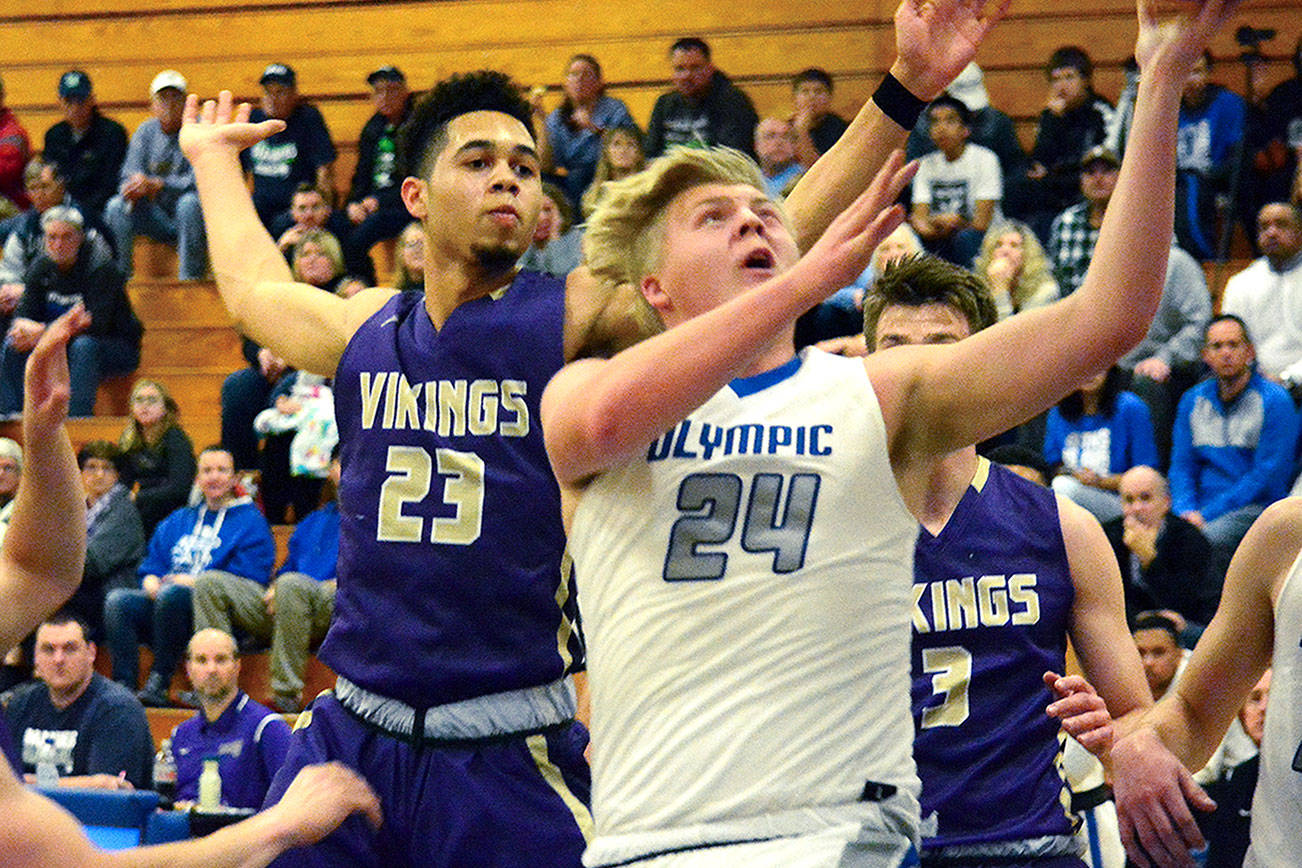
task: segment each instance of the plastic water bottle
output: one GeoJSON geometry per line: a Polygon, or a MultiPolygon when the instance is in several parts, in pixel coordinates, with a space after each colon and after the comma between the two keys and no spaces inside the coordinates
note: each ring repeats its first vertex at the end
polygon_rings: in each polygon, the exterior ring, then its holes
{"type": "Polygon", "coordinates": [[[165,738],[161,743],[160,747],[154,758],[153,771],[154,790],[160,795],[160,807],[170,809],[174,801],[177,779],[177,769],[172,749],[172,743],[170,738],[165,738]]]}
{"type": "Polygon", "coordinates": [[[37,786],[43,788],[54,788],[58,786],[59,776],[54,745],[48,736],[42,743],[38,751],[36,767],[36,776],[37,786]]]}
{"type": "Polygon", "coordinates": [[[204,757],[202,771],[199,778],[198,787],[198,808],[205,810],[217,810],[221,804],[221,780],[219,768],[219,758],[215,756],[204,757]]]}

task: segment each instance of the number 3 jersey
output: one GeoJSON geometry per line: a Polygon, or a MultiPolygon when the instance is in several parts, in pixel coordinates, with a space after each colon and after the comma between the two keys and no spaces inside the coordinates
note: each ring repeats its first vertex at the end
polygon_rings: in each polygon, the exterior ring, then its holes
{"type": "Polygon", "coordinates": [[[538,409],[542,389],[562,364],[563,285],[551,278],[525,271],[501,295],[464,302],[437,331],[426,312],[423,293],[396,294],[354,334],[341,358],[334,388],[341,449],[339,582],[332,623],[320,655],[335,671],[368,690],[423,708],[478,696],[550,683],[563,676],[580,651],[572,625],[573,595],[560,573],[564,542],[557,487],[542,442],[538,409]]]}
{"type": "Polygon", "coordinates": [[[755,377],[735,380],[651,446],[645,456],[596,477],[577,504],[570,536],[587,645],[593,724],[594,814],[598,835],[584,861],[601,865],[610,855],[662,850],[707,842],[792,834],[793,815],[826,806],[855,805],[869,780],[896,786],[916,799],[908,705],[909,569],[916,525],[898,493],[888,458],[884,422],[862,363],[807,349],[802,357],[755,377]],[[744,821],[767,815],[772,821],[747,826],[744,821]]]}
{"type": "Polygon", "coordinates": [[[1042,681],[1043,671],[1063,671],[1067,630],[1074,592],[1054,493],[981,458],[974,479],[938,537],[920,529],[915,553],[913,595],[912,706],[917,731],[914,754],[922,784],[923,823],[935,812],[939,834],[922,842],[927,853],[955,845],[968,854],[1016,857],[1075,854],[1068,792],[1059,768],[1058,723],[1044,712],[1053,697],[1042,681]]]}

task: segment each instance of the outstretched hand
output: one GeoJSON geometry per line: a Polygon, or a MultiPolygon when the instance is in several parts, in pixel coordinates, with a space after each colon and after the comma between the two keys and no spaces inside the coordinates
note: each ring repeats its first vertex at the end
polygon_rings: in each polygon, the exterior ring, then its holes
{"type": "Polygon", "coordinates": [[[897,59],[891,71],[908,90],[921,99],[929,101],[938,96],[974,58],[978,48],[991,28],[1007,11],[1012,0],[903,0],[894,15],[897,59]]]}
{"type": "Polygon", "coordinates": [[[1204,0],[1198,4],[1196,12],[1185,13],[1163,22],[1157,21],[1154,9],[1155,0],[1137,0],[1137,14],[1139,30],[1135,51],[1136,60],[1142,72],[1158,69],[1170,74],[1173,80],[1182,83],[1214,34],[1236,10],[1242,0],[1204,0]]]}
{"type": "Polygon", "coordinates": [[[1122,840],[1129,858],[1143,868],[1195,868],[1189,850],[1203,847],[1205,842],[1190,811],[1190,806],[1202,812],[1215,811],[1216,804],[1194,781],[1189,772],[1148,727],[1141,727],[1118,741],[1111,754],[1114,777],[1113,786],[1122,840]]]}
{"type": "Polygon", "coordinates": [[[904,153],[896,149],[879,171],[868,188],[838,216],[795,267],[801,279],[820,288],[824,296],[851,284],[866,268],[876,246],[900,225],[904,218],[904,207],[895,202],[903,189],[912,179],[917,167],[917,162],[905,163],[904,153]]]}
{"type": "Polygon", "coordinates": [[[1043,674],[1044,682],[1057,698],[1046,709],[1047,714],[1059,720],[1063,730],[1099,759],[1103,759],[1113,746],[1114,734],[1112,719],[1104,701],[1086,679],[1078,675],[1063,676],[1051,671],[1043,674]]]}
{"type": "Polygon", "coordinates": [[[336,829],[345,819],[355,813],[360,813],[372,827],[379,828],[382,818],[379,800],[372,788],[353,770],[337,761],[303,767],[292,781],[279,802],[267,810],[280,825],[281,833],[290,847],[303,846],[316,843],[336,829]]]}
{"type": "Polygon", "coordinates": [[[43,333],[28,357],[25,370],[24,438],[47,436],[62,424],[66,418],[69,405],[71,389],[66,347],[71,340],[90,325],[91,316],[80,302],[44,329],[43,333]]]}
{"type": "Polygon", "coordinates": [[[187,96],[179,139],[180,147],[187,158],[192,162],[206,154],[217,152],[234,154],[285,129],[285,121],[277,119],[268,119],[256,124],[249,122],[251,107],[247,102],[234,106],[231,91],[222,90],[216,100],[207,100],[200,106],[198,96],[192,93],[187,96]]]}

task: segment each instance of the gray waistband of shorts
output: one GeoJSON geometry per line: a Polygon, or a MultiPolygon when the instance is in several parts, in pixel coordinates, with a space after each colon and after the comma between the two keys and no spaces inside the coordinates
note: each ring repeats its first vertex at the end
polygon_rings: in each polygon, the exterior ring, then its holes
{"type": "Polygon", "coordinates": [[[370,692],[340,676],[333,692],[344,707],[367,723],[400,738],[439,741],[475,740],[538,730],[568,722],[574,718],[576,702],[573,684],[566,678],[542,686],[482,696],[420,710],[400,701],[370,692]]]}
{"type": "Polygon", "coordinates": [[[927,858],[943,861],[947,859],[962,860],[977,858],[1039,858],[1081,855],[1081,844],[1073,835],[1055,835],[1018,840],[932,847],[924,838],[922,851],[927,858]]]}

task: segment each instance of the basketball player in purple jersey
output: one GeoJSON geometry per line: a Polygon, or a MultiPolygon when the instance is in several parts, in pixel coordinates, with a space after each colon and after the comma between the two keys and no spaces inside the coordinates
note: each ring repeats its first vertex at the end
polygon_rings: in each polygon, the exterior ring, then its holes
{"type": "MultiPolygon", "coordinates": [[[[194,97],[188,103],[182,144],[196,172],[219,289],[241,331],[298,367],[333,376],[342,447],[340,568],[334,622],[321,653],[342,678],[334,694],[317,700],[295,737],[287,769],[319,757],[337,757],[360,769],[380,791],[387,821],[379,834],[352,823],[303,860],[364,865],[578,865],[589,825],[584,732],[572,723],[575,701],[566,676],[581,663],[572,624],[573,598],[562,568],[559,496],[540,443],[538,402],[548,378],[568,360],[618,349],[638,336],[629,288],[612,290],[576,274],[567,287],[514,267],[529,241],[542,196],[528,114],[499,77],[476,75],[444,83],[415,111],[405,144],[404,203],[427,233],[425,294],[403,298],[388,290],[367,290],[346,301],[296,283],[256,219],[239,171],[238,152],[281,128],[276,120],[253,126],[225,92],[200,115],[194,97]]],[[[895,83],[915,101],[931,100],[968,64],[995,17],[971,0],[904,0],[896,14],[895,83]]],[[[790,200],[798,242],[809,246],[903,142],[908,130],[870,101],[790,200]]]]}
{"type": "MultiPolygon", "coordinates": [[[[0,653],[10,649],[67,599],[80,583],[85,553],[85,498],[69,438],[64,426],[70,393],[66,343],[90,322],[80,304],[48,326],[27,362],[23,425],[24,475],[0,558],[0,653]]],[[[278,808],[196,840],[107,854],[93,847],[73,817],[57,805],[25,787],[13,770],[21,768],[12,739],[0,715],[0,856],[7,868],[37,868],[131,866],[138,868],[258,868],[289,847],[319,839],[353,811],[364,812],[372,822],[380,822],[376,796],[355,773],[338,764],[305,769],[278,808]]]]}
{"type": "MultiPolygon", "coordinates": [[[[1110,711],[1129,726],[1152,702],[1125,620],[1121,581],[1114,557],[1099,524],[1083,509],[981,457],[970,446],[943,457],[931,477],[915,550],[912,661],[915,760],[922,783],[922,817],[935,816],[937,829],[923,840],[923,866],[1038,866],[1042,868],[1078,868],[1082,865],[1060,764],[1057,721],[1044,713],[1053,698],[1040,677],[1044,671],[1062,672],[1068,635],[1088,678],[1099,686],[1107,711],[1085,711],[1064,721],[1064,728],[1096,748],[1098,716],[1110,711]]],[[[987,288],[973,276],[955,269],[955,279],[942,293],[899,273],[882,280],[864,296],[865,336],[873,353],[899,346],[956,343],[996,322],[996,312],[987,288]]],[[[1055,714],[1088,703],[1088,695],[1053,705],[1055,714]]]]}

